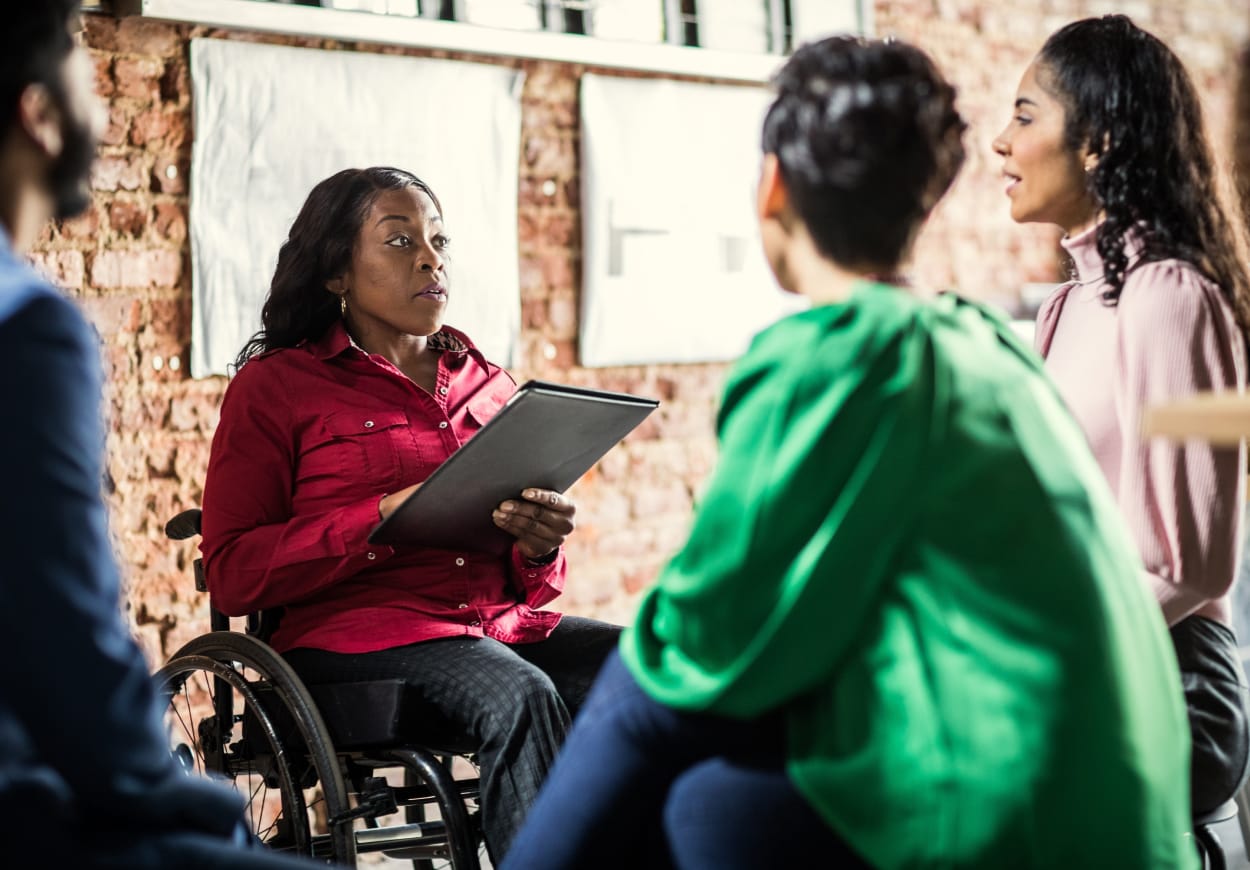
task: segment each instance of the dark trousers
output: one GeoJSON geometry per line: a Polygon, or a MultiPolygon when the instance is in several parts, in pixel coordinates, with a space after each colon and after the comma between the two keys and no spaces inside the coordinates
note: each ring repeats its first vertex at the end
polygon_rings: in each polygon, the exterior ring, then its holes
{"type": "Polygon", "coordinates": [[[304,648],[289,650],[284,656],[307,684],[401,678],[415,690],[428,725],[415,739],[431,746],[463,748],[476,754],[480,775],[480,807],[488,852],[495,863],[502,859],[544,780],[567,733],[572,718],[582,706],[602,662],[618,641],[620,627],[586,618],[565,616],[547,639],[535,643],[507,644],[489,638],[452,637],[362,654],[341,654],[304,648]]]}
{"type": "Polygon", "coordinates": [[[1250,749],[1250,729],[1247,724],[1246,703],[1247,687],[1233,631],[1221,623],[1200,616],[1191,616],[1171,627],[1171,636],[1176,651],[1190,722],[1192,746],[1191,777],[1191,806],[1195,816],[1203,815],[1233,797],[1245,779],[1250,749]]]}
{"type": "Polygon", "coordinates": [[[785,775],[783,726],[778,716],[749,722],[681,712],[656,702],[644,693],[614,652],[606,665],[525,825],[504,861],[503,870],[663,870],[675,867],[684,870],[809,866],[815,855],[823,868],[866,868],[800,794],[785,775]]]}

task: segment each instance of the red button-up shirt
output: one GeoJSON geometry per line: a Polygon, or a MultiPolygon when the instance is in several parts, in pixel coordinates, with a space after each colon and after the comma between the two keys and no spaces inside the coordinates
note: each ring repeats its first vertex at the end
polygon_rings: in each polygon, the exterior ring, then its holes
{"type": "Polygon", "coordinates": [[[367,537],[379,521],[378,504],[382,496],[423,480],[492,417],[517,388],[508,372],[488,362],[464,335],[447,327],[431,340],[444,348],[433,394],[421,389],[384,358],[366,353],[354,345],[339,323],[319,341],[258,356],[241,368],[227,390],[213,442],[204,493],[201,550],[213,605],[230,616],[281,606],[285,611],[271,643],[280,651],[300,646],[340,652],[367,652],[445,636],[484,635],[508,642],[529,642],[545,638],[561,619],[557,612],[538,610],[562,592],[566,568],[562,551],[550,565],[530,566],[514,547],[506,558],[476,552],[368,544],[367,537]]]}

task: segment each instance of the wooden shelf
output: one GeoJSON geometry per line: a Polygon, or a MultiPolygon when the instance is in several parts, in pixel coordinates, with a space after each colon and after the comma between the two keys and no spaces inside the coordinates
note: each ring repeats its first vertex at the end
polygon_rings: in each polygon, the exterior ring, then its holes
{"type": "Polygon", "coordinates": [[[1185,400],[1147,408],[1142,417],[1142,432],[1145,437],[1162,437],[1174,439],[1200,438],[1215,444],[1234,446],[1250,436],[1250,395],[1227,393],[1204,393],[1185,400]]]}

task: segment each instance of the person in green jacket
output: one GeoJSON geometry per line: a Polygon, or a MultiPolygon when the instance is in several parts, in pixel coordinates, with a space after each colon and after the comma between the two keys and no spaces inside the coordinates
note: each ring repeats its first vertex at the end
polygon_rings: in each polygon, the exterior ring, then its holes
{"type": "Polygon", "coordinates": [[[777,95],[765,118],[758,212],[766,256],[782,288],[808,297],[811,307],[764,330],[729,375],[717,421],[721,456],[696,512],[688,541],[664,569],[606,665],[503,869],[893,867],[1196,868],[1188,827],[1188,734],[1175,656],[1117,507],[1080,431],[1030,349],[989,309],[949,294],[927,298],[895,277],[930,211],[955,178],[964,156],[953,90],[922,51],[901,42],[834,37],[800,47],[775,78],[777,95]]]}

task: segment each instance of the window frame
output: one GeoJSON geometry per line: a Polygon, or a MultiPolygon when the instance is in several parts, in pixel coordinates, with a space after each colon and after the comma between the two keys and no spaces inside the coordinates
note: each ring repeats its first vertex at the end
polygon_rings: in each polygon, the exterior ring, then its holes
{"type": "MultiPolygon", "coordinates": [[[[785,58],[782,53],[745,53],[695,47],[669,42],[656,44],[613,40],[549,30],[506,30],[430,17],[407,17],[253,0],[112,0],[114,14],[245,30],[457,52],[475,55],[564,62],[600,69],[617,69],[736,82],[766,83],[785,58]]],[[[871,0],[845,0],[854,5],[861,34],[870,31],[871,0]]],[[[672,8],[680,14],[681,0],[664,0],[666,16],[672,8]]],[[[666,33],[673,33],[672,19],[666,19],[666,33]]],[[[770,37],[770,47],[776,47],[776,40],[770,37]]]]}

